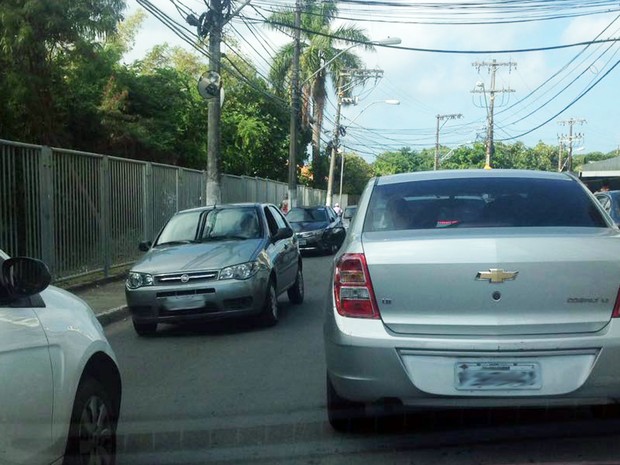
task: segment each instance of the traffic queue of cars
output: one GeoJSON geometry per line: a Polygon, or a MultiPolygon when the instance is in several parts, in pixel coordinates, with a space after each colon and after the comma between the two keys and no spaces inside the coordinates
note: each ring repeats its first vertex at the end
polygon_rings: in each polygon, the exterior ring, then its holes
{"type": "Polygon", "coordinates": [[[319,250],[334,254],[343,241],[345,232],[340,218],[331,207],[324,206],[292,208],[285,217],[273,204],[232,204],[197,208],[179,212],[170,219],[152,243],[144,242],[139,247],[147,253],[131,268],[126,284],[126,297],[135,330],[141,336],[153,335],[159,323],[177,323],[247,317],[256,317],[266,325],[275,325],[278,320],[278,296],[286,291],[292,304],[302,304],[304,295],[302,251],[319,250]]]}
{"type": "MultiPolygon", "coordinates": [[[[578,179],[568,174],[513,170],[463,170],[400,174],[370,180],[354,214],[344,213],[349,233],[334,210],[325,206],[292,208],[286,217],[272,204],[247,203],[196,208],[175,213],[153,241],[139,244],[145,255],[131,268],[126,283],[126,298],[136,332],[142,336],[154,333],[158,324],[253,316],[267,326],[278,322],[278,295],[286,291],[293,304],[304,302],[302,250],[335,253],[324,323],[327,415],[333,428],[343,431],[355,429],[375,414],[394,413],[395,404],[407,408],[447,408],[614,404],[620,400],[620,322],[620,232],[613,218],[615,193],[591,194],[578,179]]],[[[3,381],[0,404],[0,463],[114,463],[121,396],[121,380],[115,355],[90,307],[66,291],[50,286],[50,273],[41,261],[22,257],[10,258],[0,250],[0,369],[3,381]]]]}
{"type": "Polygon", "coordinates": [[[126,298],[136,332],[140,335],[149,335],[155,332],[158,324],[255,316],[268,326],[278,322],[278,295],[286,291],[291,303],[302,304],[304,296],[303,268],[297,236],[279,209],[269,204],[232,204],[198,208],[179,212],[171,218],[152,243],[141,243],[141,249],[147,252],[130,270],[126,285],[126,298]]]}

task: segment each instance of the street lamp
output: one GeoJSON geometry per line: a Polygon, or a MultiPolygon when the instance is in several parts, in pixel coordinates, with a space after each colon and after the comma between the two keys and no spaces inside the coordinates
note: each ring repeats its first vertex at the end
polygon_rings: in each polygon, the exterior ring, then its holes
{"type": "MultiPolygon", "coordinates": [[[[370,107],[376,104],[382,103],[390,105],[400,105],[400,101],[396,99],[388,99],[386,100],[379,100],[371,102],[362,109],[354,118],[349,121],[349,125],[351,125],[370,107]]],[[[343,177],[345,156],[343,151],[341,157],[340,183],[339,188],[339,200],[342,204],[343,177]]]]}
{"type": "MultiPolygon", "coordinates": [[[[330,158],[328,179],[326,201],[326,205],[331,206],[332,202],[333,187],[336,150],[338,143],[338,136],[341,106],[343,102],[341,84],[341,75],[338,78],[337,105],[337,110],[335,119],[333,140],[330,158]]],[[[367,42],[368,44],[375,45],[395,45],[400,43],[402,39],[394,37],[378,41],[367,42]]],[[[326,63],[309,78],[310,79],[319,72],[336,59],[338,56],[354,47],[363,44],[361,43],[356,43],[339,53],[326,63]]]]}
{"type": "Polygon", "coordinates": [[[302,86],[310,81],[318,74],[339,57],[343,54],[356,47],[362,45],[378,45],[382,46],[397,45],[401,43],[401,39],[396,37],[389,37],[382,40],[377,41],[373,41],[366,43],[359,42],[355,43],[344,49],[339,52],[329,60],[325,63],[317,70],[301,83],[301,87],[302,86]]]}

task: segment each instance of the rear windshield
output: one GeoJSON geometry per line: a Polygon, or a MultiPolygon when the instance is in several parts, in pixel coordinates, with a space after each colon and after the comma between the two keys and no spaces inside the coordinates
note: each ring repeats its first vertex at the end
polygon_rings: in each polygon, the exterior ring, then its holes
{"type": "Polygon", "coordinates": [[[600,212],[580,184],[576,181],[521,178],[466,178],[407,182],[374,186],[364,224],[364,231],[382,231],[416,229],[504,227],[542,227],[559,226],[582,227],[608,227],[600,212]]]}
{"type": "Polygon", "coordinates": [[[323,222],[327,221],[327,213],[326,208],[322,207],[316,208],[294,208],[290,210],[286,217],[289,222],[323,222]]]}

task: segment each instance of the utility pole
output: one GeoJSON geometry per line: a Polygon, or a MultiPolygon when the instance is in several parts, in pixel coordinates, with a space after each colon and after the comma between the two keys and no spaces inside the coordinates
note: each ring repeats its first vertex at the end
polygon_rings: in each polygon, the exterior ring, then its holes
{"type": "Polygon", "coordinates": [[[563,169],[563,153],[564,143],[559,135],[558,134],[559,146],[558,166],[558,172],[561,172],[563,169]]]}
{"type": "Polygon", "coordinates": [[[298,135],[300,108],[300,93],[299,84],[300,62],[300,39],[301,17],[301,0],[296,0],[295,5],[295,31],[293,61],[292,65],[291,94],[290,129],[289,161],[288,178],[288,190],[289,208],[297,207],[297,163],[298,141],[298,135]]]}
{"type": "MultiPolygon", "coordinates": [[[[220,92],[217,92],[208,102],[207,155],[207,174],[206,197],[206,204],[217,204],[221,203],[221,113],[220,92]]],[[[214,14],[209,35],[209,63],[210,71],[221,75],[221,42],[223,21],[221,0],[212,0],[210,3],[211,10],[214,14]]]]}
{"type": "Polygon", "coordinates": [[[334,130],[333,132],[328,179],[326,205],[331,207],[333,198],[333,191],[335,164],[341,128],[340,127],[340,120],[341,108],[343,104],[351,104],[356,100],[344,97],[345,93],[353,87],[353,81],[357,79],[363,81],[373,77],[378,80],[383,74],[383,70],[379,69],[350,69],[343,72],[339,73],[337,85],[337,106],[334,130]],[[349,78],[347,81],[348,85],[345,89],[345,77],[349,78]]]}
{"type": "Polygon", "coordinates": [[[484,93],[486,102],[486,94],[488,93],[490,98],[487,108],[487,133],[486,156],[485,169],[491,169],[491,158],[494,152],[494,113],[495,95],[498,93],[505,93],[514,92],[514,90],[509,88],[496,89],[496,72],[498,67],[503,66],[508,67],[510,72],[512,67],[516,67],[517,64],[513,62],[498,62],[494,59],[490,62],[475,62],[471,64],[478,69],[479,72],[482,67],[488,68],[491,75],[491,85],[489,90],[485,89],[484,84],[480,83],[481,90],[474,89],[471,93],[484,93]]]}
{"type": "Polygon", "coordinates": [[[339,73],[337,88],[337,106],[332,141],[328,179],[326,205],[328,206],[332,206],[332,197],[334,177],[335,162],[337,151],[339,145],[340,125],[340,121],[341,109],[343,101],[343,83],[344,73],[339,73]]]}
{"type": "Polygon", "coordinates": [[[251,0],[246,0],[232,13],[232,0],[209,0],[208,5],[209,10],[198,17],[192,13],[185,18],[188,24],[197,28],[197,34],[202,40],[208,36],[209,73],[217,78],[218,84],[208,98],[207,139],[207,171],[206,204],[218,204],[222,202],[221,195],[221,89],[221,45],[223,26],[240,12],[251,0]]]}
{"type": "Polygon", "coordinates": [[[581,125],[587,122],[585,119],[573,118],[569,118],[571,119],[558,121],[558,125],[559,124],[563,126],[569,125],[569,134],[560,136],[560,143],[568,143],[568,148],[567,171],[572,173],[573,151],[573,144],[575,140],[581,140],[585,136],[581,133],[573,134],[573,127],[576,123],[581,125]]]}
{"type": "Polygon", "coordinates": [[[439,170],[439,150],[440,146],[439,141],[439,133],[441,128],[448,120],[453,119],[458,119],[463,118],[463,114],[447,114],[441,115],[436,115],[437,120],[436,135],[436,142],[435,153],[434,166],[434,170],[439,170]],[[440,123],[443,119],[444,123],[440,125],[440,123]]]}

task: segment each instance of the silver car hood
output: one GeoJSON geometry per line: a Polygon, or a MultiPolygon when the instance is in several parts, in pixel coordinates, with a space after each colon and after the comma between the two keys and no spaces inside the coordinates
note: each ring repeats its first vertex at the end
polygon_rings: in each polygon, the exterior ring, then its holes
{"type": "Polygon", "coordinates": [[[262,247],[264,239],[217,241],[194,244],[154,247],[147,254],[132,267],[132,271],[156,274],[183,271],[213,270],[250,261],[256,258],[258,252],[262,247]]]}

